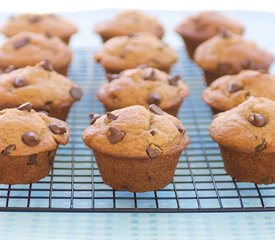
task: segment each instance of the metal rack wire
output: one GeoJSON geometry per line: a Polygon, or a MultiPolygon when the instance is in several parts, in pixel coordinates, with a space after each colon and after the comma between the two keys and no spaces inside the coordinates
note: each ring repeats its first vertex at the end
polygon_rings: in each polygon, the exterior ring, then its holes
{"type": "Polygon", "coordinates": [[[0,211],[28,211],[91,212],[215,212],[248,211],[275,211],[275,185],[260,185],[237,182],[225,173],[223,163],[217,146],[208,135],[208,129],[211,119],[211,113],[209,109],[200,99],[200,94],[204,86],[201,73],[187,57],[183,50],[179,49],[180,62],[174,67],[173,72],[182,76],[190,87],[191,94],[184,103],[178,116],[183,122],[191,139],[191,144],[181,157],[173,181],[165,188],[154,192],[140,193],[130,193],[126,191],[115,191],[103,183],[91,151],[84,146],[81,137],[83,130],[89,125],[88,112],[103,113],[103,108],[96,98],[96,91],[104,80],[104,73],[100,66],[91,62],[91,55],[94,49],[77,49],[74,53],[74,60],[71,65],[69,77],[83,87],[85,94],[83,99],[73,107],[68,120],[72,134],[70,142],[67,146],[59,148],[51,174],[37,183],[26,185],[0,185],[0,211]]]}

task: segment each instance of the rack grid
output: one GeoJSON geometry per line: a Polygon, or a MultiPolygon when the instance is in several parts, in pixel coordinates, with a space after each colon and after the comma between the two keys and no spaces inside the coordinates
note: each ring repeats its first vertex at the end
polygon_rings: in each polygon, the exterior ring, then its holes
{"type": "Polygon", "coordinates": [[[91,60],[91,56],[95,49],[79,49],[74,50],[74,59],[70,67],[69,78],[81,85],[84,91],[84,96],[82,100],[74,105],[70,113],[68,121],[71,131],[71,138],[69,144],[59,148],[55,160],[53,169],[49,176],[34,184],[22,185],[0,185],[0,211],[87,212],[228,212],[251,211],[275,211],[275,184],[269,185],[259,185],[251,183],[244,183],[236,181],[226,174],[217,144],[212,141],[208,133],[208,129],[212,116],[210,109],[201,101],[200,94],[204,87],[202,73],[188,58],[183,49],[178,49],[179,61],[173,69],[173,74],[180,74],[189,86],[191,93],[182,106],[178,116],[184,124],[191,139],[190,145],[180,158],[173,181],[165,188],[157,191],[144,193],[132,193],[125,191],[115,191],[103,183],[94,158],[91,151],[83,144],[81,136],[83,131],[89,124],[88,114],[92,111],[103,115],[104,109],[96,97],[96,91],[105,80],[105,75],[103,69],[91,60]]]}

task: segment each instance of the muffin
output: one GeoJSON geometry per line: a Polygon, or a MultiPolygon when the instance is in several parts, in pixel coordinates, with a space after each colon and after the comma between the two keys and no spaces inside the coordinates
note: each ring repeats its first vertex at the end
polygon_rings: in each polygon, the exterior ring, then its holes
{"type": "Polygon", "coordinates": [[[143,65],[135,69],[131,69],[123,71],[119,75],[115,74],[109,74],[107,75],[109,82],[102,85],[98,91],[97,96],[100,101],[104,104],[106,111],[111,111],[122,108],[135,105],[141,105],[147,107],[151,104],[154,104],[160,106],[162,110],[172,115],[176,116],[183,100],[188,95],[189,91],[188,87],[181,79],[179,75],[171,76],[166,73],[154,68],[151,68],[143,65]]]}
{"type": "Polygon", "coordinates": [[[218,143],[227,173],[239,181],[250,182],[261,184],[269,184],[275,182],[275,164],[274,160],[275,156],[275,136],[274,132],[275,126],[275,102],[266,98],[258,98],[251,97],[247,101],[232,109],[215,116],[210,128],[210,134],[214,141],[218,143]]]}
{"type": "Polygon", "coordinates": [[[0,110],[7,108],[14,108],[26,102],[31,102],[33,108],[37,111],[43,111],[48,113],[50,117],[54,117],[62,120],[66,120],[69,111],[74,102],[79,100],[82,96],[82,89],[64,76],[52,71],[51,65],[45,65],[43,61],[35,66],[29,66],[0,75],[0,110]]]}
{"type": "Polygon", "coordinates": [[[0,112],[0,184],[24,184],[35,183],[40,179],[48,175],[52,168],[56,150],[60,144],[64,145],[67,144],[69,137],[69,130],[66,123],[57,119],[48,117],[48,116],[42,113],[38,113],[31,109],[31,103],[27,103],[17,108],[9,109],[5,109],[0,112]]]}
{"type": "Polygon", "coordinates": [[[72,58],[72,54],[66,44],[57,37],[47,36],[40,34],[28,32],[21,32],[6,40],[6,41],[0,48],[0,69],[3,71],[11,65],[15,68],[19,68],[24,67],[29,65],[33,66],[41,61],[45,60],[49,61],[55,70],[61,74],[65,75],[67,74],[68,66],[72,58]]]}
{"type": "Polygon", "coordinates": [[[239,22],[229,17],[224,15],[219,12],[213,11],[203,11],[194,16],[189,17],[177,26],[175,30],[182,38],[185,44],[189,57],[192,59],[196,48],[202,43],[207,40],[219,33],[220,29],[226,29],[237,34],[242,35],[244,31],[243,25],[239,22]]]}
{"type": "Polygon", "coordinates": [[[25,31],[37,33],[44,34],[48,36],[56,36],[63,40],[67,44],[68,44],[72,35],[77,32],[76,26],[65,19],[63,17],[52,14],[22,14],[10,17],[6,23],[1,27],[1,32],[8,37],[12,37],[20,32],[25,31]]]}
{"type": "Polygon", "coordinates": [[[115,37],[107,41],[103,46],[94,56],[95,60],[103,66],[107,72],[112,73],[118,73],[124,70],[134,68],[142,64],[147,64],[148,66],[156,68],[166,72],[169,72],[172,65],[177,62],[177,55],[174,49],[165,44],[154,35],[150,33],[138,33],[134,34],[130,34],[126,36],[121,36],[115,37]]]}
{"type": "Polygon", "coordinates": [[[108,185],[117,190],[127,190],[131,192],[143,192],[156,190],[165,187],[172,180],[181,152],[186,149],[189,143],[189,139],[180,121],[176,118],[164,112],[155,105],[150,105],[149,110],[142,106],[133,106],[124,108],[110,112],[102,116],[95,114],[91,114],[91,125],[83,132],[83,139],[86,145],[93,150],[102,179],[108,185]]]}
{"type": "Polygon", "coordinates": [[[125,11],[108,20],[98,24],[95,29],[95,32],[99,34],[104,42],[113,37],[120,36],[142,32],[148,32],[153,34],[161,39],[164,33],[164,29],[160,22],[154,17],[143,13],[139,11],[125,11]]]}
{"type": "Polygon", "coordinates": [[[205,76],[206,82],[208,85],[219,77],[225,75],[230,74],[234,74],[238,73],[242,70],[248,69],[255,70],[261,70],[268,71],[270,66],[274,60],[274,56],[262,48],[258,47],[256,43],[252,41],[246,40],[240,36],[226,31],[221,31],[218,35],[210,39],[203,43],[196,49],[194,57],[197,64],[203,69],[205,76]]]}

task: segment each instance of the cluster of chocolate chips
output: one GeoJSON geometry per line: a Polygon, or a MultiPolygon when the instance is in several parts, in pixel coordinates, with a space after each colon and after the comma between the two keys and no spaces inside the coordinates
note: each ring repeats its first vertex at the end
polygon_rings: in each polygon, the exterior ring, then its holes
{"type": "Polygon", "coordinates": [[[26,36],[25,36],[21,38],[16,40],[17,41],[14,41],[13,45],[14,49],[19,49],[29,44],[31,41],[30,37],[26,36]]]}
{"type": "MultiPolygon", "coordinates": [[[[24,143],[29,146],[37,146],[41,141],[41,140],[37,133],[33,131],[28,131],[24,133],[21,138],[24,143]]],[[[54,122],[48,125],[49,128],[52,133],[60,135],[65,133],[67,132],[67,128],[66,127],[59,124],[59,123],[54,122]]],[[[12,151],[16,150],[16,145],[14,144],[10,144],[3,150],[1,152],[2,155],[9,155],[12,151]]],[[[21,105],[17,108],[17,110],[31,112],[32,108],[32,104],[28,102],[21,105]]],[[[33,163],[35,159],[35,155],[31,155],[33,156],[30,156],[28,164],[31,163],[33,163]]]]}
{"type": "MultiPolygon", "coordinates": [[[[253,126],[260,127],[264,127],[267,123],[267,121],[264,115],[262,114],[257,113],[253,113],[249,118],[248,120],[253,126]]],[[[262,143],[261,143],[255,147],[255,152],[259,152],[265,149],[266,147],[266,141],[263,137],[262,139],[262,143]]]]}

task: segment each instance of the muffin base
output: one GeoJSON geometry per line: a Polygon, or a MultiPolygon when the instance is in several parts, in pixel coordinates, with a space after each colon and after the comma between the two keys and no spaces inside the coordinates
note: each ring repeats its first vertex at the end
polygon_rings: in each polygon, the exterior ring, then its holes
{"type": "MultiPolygon", "coordinates": [[[[162,110],[171,115],[176,116],[177,116],[178,113],[182,103],[182,101],[176,105],[173,106],[169,108],[164,109],[163,107],[162,110]]],[[[105,112],[110,112],[115,110],[120,108],[110,108],[105,106],[105,112]]],[[[125,106],[123,107],[128,107],[126,106],[125,106]]],[[[122,106],[121,108],[123,108],[122,106]]]]}
{"type": "Polygon", "coordinates": [[[34,161],[31,161],[30,158],[31,156],[1,156],[0,163],[0,184],[27,184],[34,183],[43,178],[47,176],[52,168],[53,162],[55,155],[56,150],[51,150],[53,151],[44,152],[36,154],[36,157],[34,161]]]}
{"type": "Polygon", "coordinates": [[[113,156],[103,153],[94,150],[94,153],[100,173],[104,182],[108,185],[114,189],[119,190],[126,190],[132,192],[144,192],[157,190],[166,186],[171,182],[180,156],[181,152],[173,153],[169,155],[162,155],[154,159],[144,158],[129,158],[121,157],[121,158],[113,156]]]}
{"type": "Polygon", "coordinates": [[[196,49],[203,41],[200,41],[184,37],[182,37],[183,41],[184,41],[185,47],[187,51],[189,58],[193,60],[194,54],[194,53],[196,49]]]}
{"type": "Polygon", "coordinates": [[[251,182],[259,184],[270,184],[275,182],[275,163],[274,159],[275,157],[275,153],[265,153],[261,152],[249,153],[239,152],[230,150],[220,145],[221,154],[224,161],[225,169],[229,175],[238,180],[244,182],[251,182]]]}

